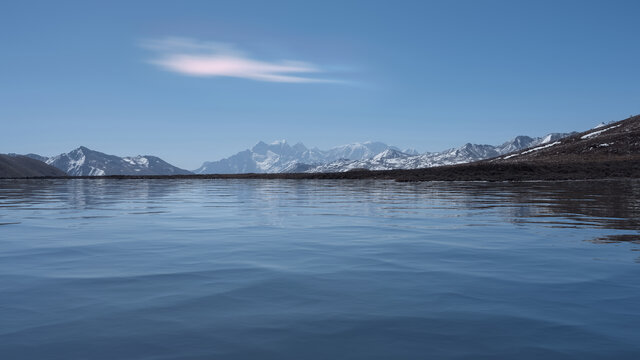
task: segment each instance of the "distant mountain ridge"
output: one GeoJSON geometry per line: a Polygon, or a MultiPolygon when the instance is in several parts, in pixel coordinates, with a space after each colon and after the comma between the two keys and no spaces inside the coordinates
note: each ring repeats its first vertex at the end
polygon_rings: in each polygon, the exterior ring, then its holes
{"type": "MultiPolygon", "coordinates": [[[[540,137],[518,136],[499,145],[483,145],[467,143],[461,147],[421,154],[412,149],[401,150],[381,142],[354,143],[323,150],[316,148],[309,149],[301,143],[291,146],[284,139],[267,144],[261,141],[251,148],[224,159],[205,163],[193,172],[198,174],[283,173],[337,173],[355,170],[408,170],[469,163],[535,162],[591,161],[595,159],[636,158],[640,152],[640,116],[632,116],[627,119],[616,122],[602,123],[585,132],[553,133],[540,137]]],[[[103,153],[82,146],[71,151],[52,157],[46,157],[36,154],[19,155],[15,154],[0,155],[0,177],[75,176],[144,175],[188,175],[193,173],[174,166],[155,156],[120,157],[103,153]]]]}
{"type": "Polygon", "coordinates": [[[468,143],[460,147],[437,152],[420,154],[411,148],[403,151],[396,147],[380,142],[353,143],[332,148],[328,150],[309,149],[301,143],[290,146],[284,139],[270,144],[260,141],[254,147],[218,161],[206,162],[193,172],[197,174],[275,173],[298,172],[341,172],[357,169],[382,170],[401,169],[411,169],[465,163],[492,158],[505,154],[554,141],[571,134],[565,133],[552,133],[542,137],[519,136],[498,146],[473,144],[468,143]]]}
{"type": "Polygon", "coordinates": [[[545,136],[533,138],[526,136],[519,136],[498,146],[488,145],[481,145],[468,143],[458,148],[453,148],[440,152],[412,155],[396,151],[385,151],[369,159],[357,160],[341,160],[313,167],[306,168],[305,172],[342,172],[357,169],[379,170],[412,169],[467,163],[493,158],[505,154],[554,141],[570,135],[570,133],[552,133],[545,136]]]}
{"type": "Polygon", "coordinates": [[[370,158],[388,149],[399,150],[399,149],[380,142],[372,142],[356,143],[335,147],[328,150],[321,150],[316,148],[308,149],[303,143],[297,143],[291,147],[284,139],[268,144],[262,141],[258,142],[255,146],[224,159],[216,161],[206,162],[193,172],[199,174],[268,173],[296,172],[300,169],[335,161],[340,159],[357,160],[370,158]]]}
{"type": "Polygon", "coordinates": [[[140,155],[133,157],[119,157],[114,155],[110,155],[90,149],[84,146],[80,146],[72,151],[48,158],[35,154],[29,154],[25,156],[41,161],[63,171],[70,176],[95,176],[118,175],[182,175],[191,174],[191,172],[174,166],[155,156],[145,155],[140,155]]]}
{"type": "Polygon", "coordinates": [[[13,154],[0,154],[0,178],[13,178],[30,177],[53,176],[66,176],[66,174],[62,171],[41,161],[25,156],[13,154]]]}

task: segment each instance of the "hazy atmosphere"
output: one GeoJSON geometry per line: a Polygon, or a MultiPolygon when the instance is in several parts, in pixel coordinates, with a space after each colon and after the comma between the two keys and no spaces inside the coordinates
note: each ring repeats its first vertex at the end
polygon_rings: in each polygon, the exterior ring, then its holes
{"type": "Polygon", "coordinates": [[[253,146],[256,142],[282,139],[324,149],[343,144],[371,140],[420,151],[437,151],[471,142],[496,145],[517,135],[541,136],[547,133],[585,130],[602,121],[620,120],[636,112],[640,93],[637,82],[640,75],[637,20],[640,4],[636,1],[539,1],[526,3],[510,1],[304,1],[197,1],[162,3],[155,1],[53,1],[49,2],[7,1],[0,4],[0,76],[1,153],[33,153],[52,157],[82,145],[114,155],[154,154],[179,167],[193,170],[206,161],[219,159],[253,146]]]}

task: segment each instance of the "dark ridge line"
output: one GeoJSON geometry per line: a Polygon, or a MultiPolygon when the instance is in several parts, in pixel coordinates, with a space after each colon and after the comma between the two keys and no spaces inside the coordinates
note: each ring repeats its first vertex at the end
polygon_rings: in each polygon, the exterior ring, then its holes
{"type": "Polygon", "coordinates": [[[53,176],[4,178],[8,179],[90,179],[94,180],[109,179],[121,180],[134,179],[267,179],[310,180],[393,180],[401,182],[426,181],[547,181],[570,180],[586,180],[632,178],[640,178],[640,157],[634,156],[625,158],[601,159],[596,161],[562,162],[557,161],[504,163],[492,162],[487,160],[471,163],[418,169],[398,170],[364,170],[333,173],[274,173],[270,174],[256,173],[234,174],[200,174],[178,175],[120,175],[98,176],[53,176]]]}

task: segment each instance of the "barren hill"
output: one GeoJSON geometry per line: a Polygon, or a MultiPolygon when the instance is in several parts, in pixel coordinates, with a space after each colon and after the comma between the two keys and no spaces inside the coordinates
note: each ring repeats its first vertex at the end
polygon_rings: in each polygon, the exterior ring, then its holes
{"type": "Polygon", "coordinates": [[[490,161],[494,162],[507,163],[539,162],[550,163],[594,162],[628,160],[640,160],[640,114],[614,123],[602,124],[590,130],[583,132],[543,145],[522,150],[498,157],[490,161]]]}
{"type": "Polygon", "coordinates": [[[0,154],[0,178],[12,178],[31,177],[54,176],[66,176],[67,174],[60,170],[43,162],[26,156],[14,155],[8,155],[0,154]]]}

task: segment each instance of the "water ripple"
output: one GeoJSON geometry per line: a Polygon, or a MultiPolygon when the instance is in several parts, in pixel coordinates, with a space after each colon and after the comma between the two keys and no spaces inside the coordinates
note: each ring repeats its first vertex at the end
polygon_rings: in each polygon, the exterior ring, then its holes
{"type": "Polygon", "coordinates": [[[640,331],[640,256],[640,180],[512,183],[461,182],[397,183],[389,181],[201,180],[165,180],[54,179],[50,180],[0,180],[0,226],[0,258],[0,353],[7,359],[117,359],[328,359],[434,359],[517,358],[635,359],[640,352],[636,336],[640,331]]]}

